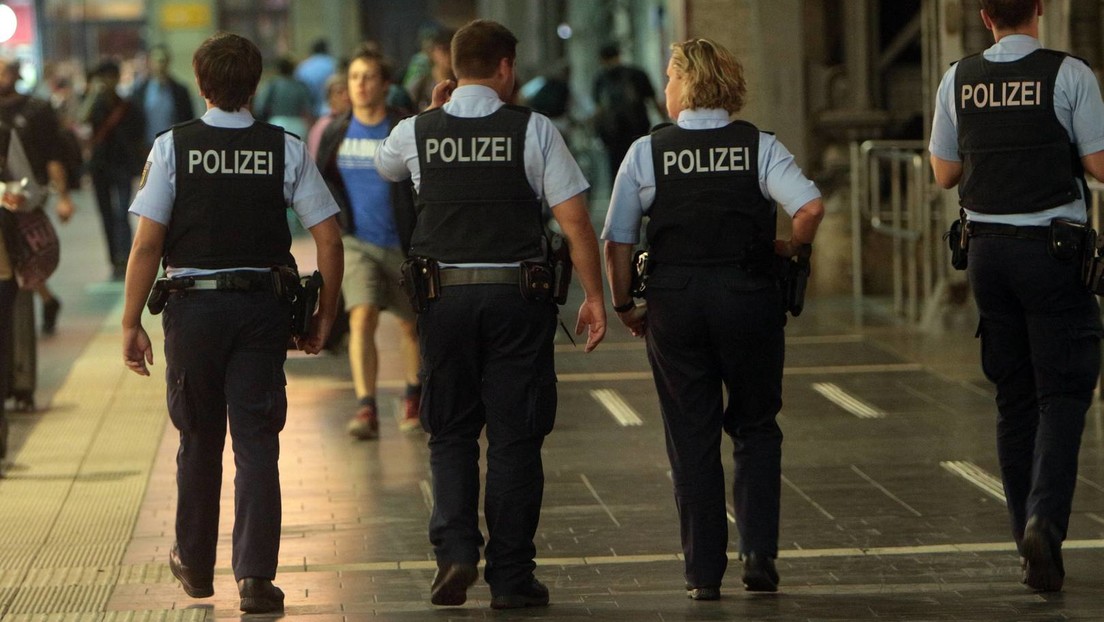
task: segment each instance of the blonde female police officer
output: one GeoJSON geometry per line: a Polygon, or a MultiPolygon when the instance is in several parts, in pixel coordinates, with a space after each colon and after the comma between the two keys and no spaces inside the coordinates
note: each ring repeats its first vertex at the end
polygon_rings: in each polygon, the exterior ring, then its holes
{"type": "Polygon", "coordinates": [[[178,431],[176,541],[170,553],[170,568],[190,597],[211,597],[218,531],[223,449],[228,421],[236,464],[232,563],[242,610],[250,614],[282,611],[284,594],[272,583],[277,567],[281,527],[278,435],[286,420],[287,404],[283,369],[290,329],[290,304],[274,295],[271,266],[294,265],[285,208],[290,206],[311,233],[317,249],[317,265],[325,280],[311,332],[298,346],[309,354],[319,353],[334,320],[343,267],[340,230],[335,217],[339,210],[302,142],[276,126],[255,122],[247,108],[261,74],[261,54],[254,44],[238,35],[219,33],[202,43],[192,59],[198,86],[209,107],[203,118],[182,124],[156,138],[139,191],[130,210],[140,218],[127,269],[123,321],[123,356],[128,369],[145,376],[153,359],[151,342],[141,324],[142,310],[163,257],[168,278],[196,286],[171,295],[163,315],[169,415],[178,431]]]}
{"type": "Polygon", "coordinates": [[[777,554],[782,434],[775,420],[781,406],[785,316],[780,291],[768,267],[774,255],[791,256],[799,245],[811,243],[824,210],[818,192],[779,140],[746,122],[729,120],[743,106],[745,87],[741,66],[725,48],[705,38],[673,44],[666,89],[667,113],[678,121],[634,142],[618,172],[604,230],[607,272],[616,313],[635,336],[645,336],[663,417],[680,521],[688,596],[696,600],[717,600],[727,562],[727,530],[723,465],[720,458],[722,428],[734,439],[734,500],[747,590],[776,591],[779,579],[773,560],[777,554]],[[647,305],[634,306],[629,294],[631,257],[643,215],[651,216],[646,235],[654,268],[647,283],[647,305]],[[791,240],[775,240],[775,201],[794,219],[791,240]],[[724,406],[722,388],[727,390],[730,402],[724,406]]]}

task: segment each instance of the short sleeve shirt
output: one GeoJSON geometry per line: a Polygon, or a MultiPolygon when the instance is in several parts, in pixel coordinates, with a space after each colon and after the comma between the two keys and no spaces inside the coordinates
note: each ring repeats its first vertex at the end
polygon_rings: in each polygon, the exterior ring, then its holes
{"type": "MultiPolygon", "coordinates": [[[[303,227],[308,229],[337,214],[339,209],[302,141],[285,133],[285,165],[283,187],[285,200],[295,213],[303,227]]],[[[147,218],[165,226],[170,225],[176,190],[176,165],[174,152],[173,133],[169,131],[162,134],[156,139],[147,160],[138,191],[129,209],[130,213],[147,218]]],[[[245,108],[232,113],[213,107],[205,113],[200,121],[214,127],[231,128],[247,128],[255,121],[245,108]]],[[[170,276],[185,276],[200,272],[184,266],[170,266],[167,272],[170,276]]]]}
{"type": "MultiPolygon", "coordinates": [[[[1057,119],[1069,135],[1080,157],[1104,150],[1104,108],[1098,83],[1090,68],[1080,60],[1067,57],[1060,67],[1054,90],[1054,106],[1057,119]]],[[[958,65],[954,64],[944,75],[938,88],[929,150],[932,155],[940,159],[953,162],[962,161],[958,149],[958,121],[954,101],[955,73],[958,65]]],[[[1045,225],[1055,218],[1064,218],[1083,223],[1087,217],[1084,199],[1078,199],[1070,203],[1037,212],[1022,214],[983,214],[967,210],[969,220],[977,222],[994,222],[1023,226],[1045,225]]],[[[993,62],[1010,62],[1018,60],[1041,48],[1040,42],[1033,37],[1018,34],[1005,36],[983,52],[984,59],[993,62]]]]}
{"type": "MultiPolygon", "coordinates": [[[[651,135],[638,138],[630,148],[617,173],[604,227],[601,237],[608,241],[627,244],[638,244],[640,237],[640,222],[654,202],[656,181],[651,145],[651,135]]],[[[791,217],[804,205],[822,196],[813,182],[806,178],[790,152],[771,134],[760,131],[758,180],[763,196],[780,204],[791,217]]],[[[703,130],[723,127],[730,122],[727,111],[719,109],[682,110],[677,121],[678,127],[689,130],[703,130]]]]}

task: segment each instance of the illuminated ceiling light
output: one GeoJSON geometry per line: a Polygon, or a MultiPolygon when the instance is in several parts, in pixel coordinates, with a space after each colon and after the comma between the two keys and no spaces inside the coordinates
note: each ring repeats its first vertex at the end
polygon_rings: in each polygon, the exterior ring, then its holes
{"type": "Polygon", "coordinates": [[[557,28],[556,32],[559,38],[563,40],[567,40],[572,37],[573,33],[571,26],[566,23],[561,23],[557,28]]]}
{"type": "Polygon", "coordinates": [[[17,27],[17,18],[15,13],[7,4],[0,4],[0,43],[4,43],[10,40],[15,34],[17,27]]]}

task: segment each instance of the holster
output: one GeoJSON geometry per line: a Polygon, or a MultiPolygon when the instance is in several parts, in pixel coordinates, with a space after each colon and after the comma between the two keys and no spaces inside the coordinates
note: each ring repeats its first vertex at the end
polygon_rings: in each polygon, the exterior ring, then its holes
{"type": "Polygon", "coordinates": [[[164,278],[156,280],[150,292],[146,305],[151,315],[158,315],[163,311],[169,298],[171,291],[169,287],[170,279],[164,278]]]}
{"type": "Polygon", "coordinates": [[[286,297],[291,303],[291,332],[293,336],[304,337],[309,336],[313,316],[317,307],[320,290],[323,284],[323,278],[319,271],[314,271],[311,275],[294,281],[294,285],[289,286],[284,280],[283,285],[286,297]],[[293,294],[289,298],[288,293],[293,294]]]}
{"type": "Polygon", "coordinates": [[[414,256],[404,261],[400,269],[400,283],[406,294],[414,311],[419,314],[428,310],[429,302],[439,297],[440,287],[439,267],[436,260],[428,258],[414,256]]]}
{"type": "Polygon", "coordinates": [[[552,299],[554,284],[554,274],[550,265],[540,262],[521,262],[519,269],[519,285],[522,297],[527,301],[536,302],[546,302],[552,299]]]}
{"type": "Polygon", "coordinates": [[[1055,219],[1050,222],[1048,241],[1048,253],[1055,259],[1061,261],[1068,261],[1076,259],[1083,262],[1083,253],[1087,251],[1091,255],[1093,251],[1093,244],[1089,242],[1088,237],[1092,229],[1085,224],[1062,219],[1055,219]]]}
{"type": "Polygon", "coordinates": [[[631,266],[630,295],[634,298],[645,298],[647,282],[652,270],[652,264],[649,258],[649,254],[647,250],[637,250],[633,256],[631,266]]]}
{"type": "Polygon", "coordinates": [[[811,244],[803,244],[798,247],[797,252],[794,256],[784,260],[779,272],[780,276],[779,280],[785,308],[794,318],[802,314],[808,282],[811,271],[811,244]]]}
{"type": "Polygon", "coordinates": [[[571,259],[567,241],[562,235],[552,234],[549,240],[549,262],[552,274],[552,285],[551,298],[558,306],[566,303],[571,281],[573,265],[571,259]]]}
{"type": "Polygon", "coordinates": [[[966,270],[968,263],[968,256],[970,227],[964,210],[960,210],[960,218],[952,223],[949,230],[944,236],[948,241],[949,248],[951,252],[951,265],[956,270],[966,270]]]}
{"type": "Polygon", "coordinates": [[[1096,295],[1104,295],[1104,238],[1099,237],[1095,230],[1089,229],[1085,239],[1085,243],[1081,258],[1081,273],[1082,279],[1088,291],[1096,295]]]}

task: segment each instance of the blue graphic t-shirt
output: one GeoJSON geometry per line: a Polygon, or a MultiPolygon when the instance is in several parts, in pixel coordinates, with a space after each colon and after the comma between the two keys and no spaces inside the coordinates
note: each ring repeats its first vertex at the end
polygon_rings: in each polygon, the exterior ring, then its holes
{"type": "Polygon", "coordinates": [[[357,239],[382,247],[399,248],[400,242],[393,216],[390,192],[390,182],[382,178],[377,171],[375,161],[376,153],[380,145],[389,134],[390,128],[386,120],[376,125],[369,126],[363,124],[353,117],[338,152],[337,162],[351,206],[354,224],[354,234],[357,239]]]}

